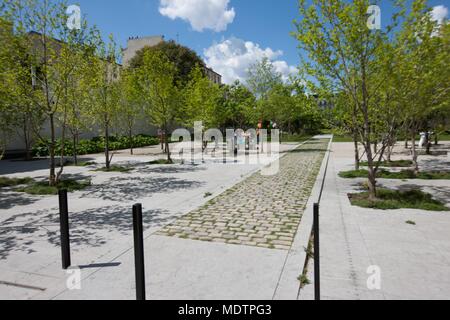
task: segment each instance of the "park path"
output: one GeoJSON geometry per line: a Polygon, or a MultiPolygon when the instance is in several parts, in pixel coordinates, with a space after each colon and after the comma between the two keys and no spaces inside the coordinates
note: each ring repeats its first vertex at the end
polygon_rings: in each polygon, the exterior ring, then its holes
{"type": "MultiPolygon", "coordinates": [[[[142,167],[138,171],[128,174],[94,174],[93,187],[85,191],[72,194],[70,198],[72,255],[73,267],[81,267],[82,289],[70,291],[66,286],[67,274],[61,270],[55,197],[30,197],[10,192],[2,195],[11,200],[2,210],[2,225],[0,235],[9,245],[1,251],[5,254],[0,260],[1,281],[42,288],[35,290],[0,284],[0,297],[8,299],[135,299],[134,261],[129,209],[135,201],[143,202],[145,226],[146,285],[149,299],[272,299],[279,285],[292,239],[295,235],[327,144],[325,140],[315,139],[304,144],[289,154],[295,145],[282,145],[279,174],[267,177],[255,172],[261,169],[262,165],[230,164],[223,165],[212,162],[199,166],[142,167]],[[188,221],[179,232],[168,236],[165,232],[188,221]],[[206,204],[206,193],[213,193],[215,198],[206,204]],[[225,216],[215,217],[225,211],[225,216]]],[[[29,171],[19,172],[18,176],[43,176],[46,172],[31,167],[29,171]]],[[[92,174],[85,168],[68,168],[71,174],[92,174]]],[[[288,277],[292,286],[298,286],[297,273],[288,277]]]]}
{"type": "Polygon", "coordinates": [[[171,236],[185,239],[224,243],[238,245],[255,246],[264,248],[288,250],[292,244],[306,204],[317,175],[328,144],[328,140],[313,140],[290,152],[280,160],[280,168],[277,174],[269,177],[258,172],[198,209],[184,216],[157,233],[163,236],[171,236]]]}
{"type": "MultiPolygon", "coordinates": [[[[389,210],[376,210],[351,206],[347,194],[357,192],[364,179],[343,179],[338,176],[339,172],[353,169],[352,149],[353,145],[349,143],[334,143],[333,145],[320,208],[320,220],[321,292],[323,300],[361,300],[444,299],[450,299],[450,212],[435,212],[411,209],[389,210]],[[368,287],[367,282],[375,270],[380,271],[380,289],[368,287]],[[409,225],[406,221],[413,221],[417,225],[409,225]]],[[[450,180],[395,180],[379,179],[379,185],[390,188],[422,190],[445,202],[450,206],[450,180]]],[[[434,168],[448,167],[448,160],[446,156],[421,157],[420,167],[427,168],[432,164],[434,168]]],[[[314,300],[314,288],[313,284],[304,287],[300,293],[300,300],[314,300]]],[[[313,283],[314,276],[313,260],[308,264],[308,279],[313,283]]],[[[392,160],[408,159],[408,155],[396,154],[392,160]]],[[[397,150],[404,151],[400,142],[397,150]]]]}
{"type": "MultiPolygon", "coordinates": [[[[324,156],[329,140],[314,139],[283,156],[280,161],[280,172],[272,177],[255,173],[203,206],[179,218],[167,226],[145,237],[146,281],[147,299],[204,300],[248,300],[273,299],[276,292],[282,295],[284,289],[280,287],[280,280],[285,271],[286,260],[290,252],[290,246],[300,223],[304,209],[324,156]],[[244,192],[251,188],[254,192],[244,192]],[[279,228],[270,232],[269,228],[279,228]],[[284,241],[280,246],[277,241],[284,241]]],[[[56,299],[135,299],[133,263],[133,250],[130,248],[109,262],[117,264],[114,268],[102,268],[82,278],[82,290],[74,291],[64,290],[49,297],[56,299]]],[[[290,285],[299,288],[298,277],[304,264],[300,264],[295,268],[299,272],[288,277],[290,285]]],[[[297,289],[293,295],[290,290],[285,296],[295,300],[297,289]]]]}

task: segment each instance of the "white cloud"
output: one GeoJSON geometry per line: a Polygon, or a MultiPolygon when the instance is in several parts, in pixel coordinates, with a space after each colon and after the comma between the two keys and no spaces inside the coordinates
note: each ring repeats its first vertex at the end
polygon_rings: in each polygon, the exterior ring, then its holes
{"type": "Polygon", "coordinates": [[[280,50],[274,50],[270,48],[263,49],[257,44],[250,41],[246,41],[233,37],[218,43],[214,44],[209,48],[204,50],[204,55],[206,59],[206,64],[222,75],[224,83],[230,84],[237,80],[244,82],[246,81],[247,71],[250,66],[256,62],[262,60],[265,56],[272,62],[277,72],[281,73],[285,81],[290,74],[298,72],[296,68],[288,65],[287,61],[278,60],[284,53],[280,50]]]}
{"type": "Polygon", "coordinates": [[[194,30],[201,32],[206,29],[210,29],[219,32],[227,30],[227,25],[233,22],[235,17],[235,12],[234,8],[229,8],[229,0],[160,0],[159,12],[164,16],[168,17],[173,20],[179,18],[189,22],[194,30]]]}
{"type": "Polygon", "coordinates": [[[431,15],[433,20],[438,22],[439,25],[443,23],[448,14],[448,8],[442,5],[439,5],[432,8],[431,15]]]}

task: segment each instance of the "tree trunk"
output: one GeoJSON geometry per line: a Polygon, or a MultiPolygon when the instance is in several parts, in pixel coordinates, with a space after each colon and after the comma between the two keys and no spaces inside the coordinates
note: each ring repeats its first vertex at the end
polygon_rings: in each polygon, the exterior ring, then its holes
{"type": "Polygon", "coordinates": [[[105,167],[108,171],[110,168],[110,159],[109,142],[109,126],[106,122],[105,124],[105,167]]]}
{"type": "Polygon", "coordinates": [[[354,152],[355,166],[355,170],[359,170],[360,168],[360,160],[359,149],[359,145],[355,134],[354,137],[354,152]]]}
{"type": "Polygon", "coordinates": [[[439,137],[437,132],[435,135],[435,146],[438,146],[439,142],[439,137]]]}
{"type": "Polygon", "coordinates": [[[55,169],[56,165],[55,160],[55,152],[56,140],[54,118],[54,114],[49,114],[50,123],[51,139],[49,147],[50,164],[50,168],[49,185],[51,186],[55,186],[56,184],[56,178],[55,169]]]}
{"type": "Polygon", "coordinates": [[[130,154],[133,155],[134,155],[134,146],[133,133],[131,128],[129,131],[130,150],[130,154]]]}
{"type": "Polygon", "coordinates": [[[76,166],[78,165],[78,152],[77,148],[78,144],[78,134],[76,131],[73,135],[73,161],[76,166]]]}
{"type": "Polygon", "coordinates": [[[419,172],[418,159],[418,155],[415,142],[416,136],[416,132],[414,129],[411,131],[412,143],[412,156],[413,166],[414,172],[417,174],[419,172]]]}
{"type": "Polygon", "coordinates": [[[376,172],[374,168],[373,163],[373,161],[369,161],[372,163],[370,166],[369,164],[368,176],[368,180],[369,196],[369,200],[375,200],[377,195],[376,180],[376,172]]]}
{"type": "MultiPolygon", "coordinates": [[[[164,136],[165,150],[166,154],[167,152],[167,160],[170,164],[171,163],[173,162],[171,158],[170,148],[168,138],[167,140],[167,135],[165,134],[164,136]]],[[[167,133],[167,127],[166,125],[164,129],[165,133],[166,133],[167,133]]]]}
{"type": "Polygon", "coordinates": [[[24,138],[24,142],[26,150],[25,161],[30,161],[32,160],[31,147],[31,143],[29,133],[28,123],[28,119],[25,119],[24,122],[23,130],[24,138]]]}
{"type": "Polygon", "coordinates": [[[426,154],[429,155],[431,154],[431,143],[430,139],[429,132],[426,132],[426,154]]]}
{"type": "Polygon", "coordinates": [[[408,140],[406,137],[405,142],[405,149],[408,149],[409,145],[408,144],[408,140]]]}

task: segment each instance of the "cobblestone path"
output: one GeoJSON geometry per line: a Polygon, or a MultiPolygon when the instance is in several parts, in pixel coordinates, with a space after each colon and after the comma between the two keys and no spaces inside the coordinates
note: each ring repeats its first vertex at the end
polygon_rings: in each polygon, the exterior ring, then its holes
{"type": "Polygon", "coordinates": [[[274,176],[263,176],[258,172],[201,207],[180,218],[171,225],[158,232],[159,235],[176,237],[186,239],[252,246],[276,249],[289,249],[293,241],[304,210],[319,171],[329,140],[313,140],[286,154],[280,161],[280,172],[274,176]]]}

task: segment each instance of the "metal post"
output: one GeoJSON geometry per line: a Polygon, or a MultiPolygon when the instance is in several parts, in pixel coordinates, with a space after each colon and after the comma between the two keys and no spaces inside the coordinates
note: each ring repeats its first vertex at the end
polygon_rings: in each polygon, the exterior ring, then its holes
{"type": "Polygon", "coordinates": [[[144,255],[143,232],[142,208],[142,204],[137,204],[133,206],[133,220],[134,240],[135,262],[135,269],[136,291],[136,300],[146,300],[145,285],[145,276],[144,255]]]}
{"type": "Polygon", "coordinates": [[[314,219],[313,217],[314,223],[313,227],[314,229],[314,276],[315,296],[315,300],[320,300],[320,249],[319,226],[319,204],[315,202],[314,207],[314,219]]]}
{"type": "Polygon", "coordinates": [[[71,264],[70,249],[69,221],[68,213],[68,209],[67,190],[59,190],[59,198],[60,220],[60,231],[62,259],[62,266],[65,270],[69,268],[71,264]]]}

